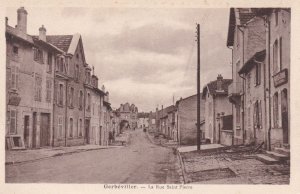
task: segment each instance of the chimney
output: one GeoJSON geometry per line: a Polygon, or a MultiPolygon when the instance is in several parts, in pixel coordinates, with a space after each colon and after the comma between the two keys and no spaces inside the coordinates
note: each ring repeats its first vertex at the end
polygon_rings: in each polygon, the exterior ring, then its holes
{"type": "Polygon", "coordinates": [[[39,29],[39,40],[41,40],[45,42],[46,42],[46,29],[43,24],[39,29]]]}
{"type": "Polygon", "coordinates": [[[218,74],[217,79],[217,90],[219,91],[223,90],[222,87],[223,78],[221,74],[218,74]]]}
{"type": "Polygon", "coordinates": [[[24,33],[27,33],[27,14],[28,14],[24,7],[20,7],[17,11],[17,27],[19,30],[20,31],[24,33]]]}

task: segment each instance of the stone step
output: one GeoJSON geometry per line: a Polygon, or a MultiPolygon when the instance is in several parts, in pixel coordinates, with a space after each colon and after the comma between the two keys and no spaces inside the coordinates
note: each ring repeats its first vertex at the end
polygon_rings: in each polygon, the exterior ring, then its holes
{"type": "Polygon", "coordinates": [[[271,165],[269,164],[274,164],[279,163],[279,161],[271,157],[264,154],[256,154],[256,159],[266,164],[271,165]]]}
{"type": "Polygon", "coordinates": [[[266,151],[266,154],[271,157],[275,159],[280,161],[284,161],[289,159],[289,156],[275,152],[270,151],[266,151]]]}
{"type": "Polygon", "coordinates": [[[290,150],[285,148],[274,148],[274,152],[278,152],[277,153],[285,155],[289,157],[290,155],[290,150]]]}

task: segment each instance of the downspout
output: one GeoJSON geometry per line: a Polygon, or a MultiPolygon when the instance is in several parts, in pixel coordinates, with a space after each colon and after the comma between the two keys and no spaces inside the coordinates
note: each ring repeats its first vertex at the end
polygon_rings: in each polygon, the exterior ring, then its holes
{"type": "MultiPolygon", "coordinates": [[[[231,58],[232,62],[232,77],[231,75],[233,81],[233,48],[231,46],[231,48],[228,46],[226,47],[232,50],[230,51],[232,51],[231,53],[232,57],[231,55],[232,60],[231,58]]],[[[231,145],[234,145],[234,138],[235,134],[234,131],[236,130],[232,129],[232,141],[231,145]]],[[[233,117],[234,107],[233,102],[232,104],[232,115],[233,117]]],[[[231,83],[234,84],[233,82],[231,83]]],[[[233,123],[233,118],[232,121],[233,123]]]]}
{"type": "Polygon", "coordinates": [[[68,127],[67,122],[68,121],[67,114],[68,100],[67,101],[68,97],[67,99],[68,89],[68,79],[66,79],[66,83],[65,98],[65,148],[67,145],[67,131],[68,127]]]}
{"type": "Polygon", "coordinates": [[[269,150],[271,150],[271,76],[270,69],[271,71],[270,64],[270,38],[271,34],[270,27],[270,22],[271,21],[267,20],[267,24],[268,36],[267,41],[268,41],[267,45],[268,43],[268,74],[269,78],[268,76],[269,81],[268,79],[269,90],[268,95],[269,93],[269,127],[267,137],[268,138],[267,141],[268,141],[267,148],[269,150]]]}
{"type": "MultiPolygon", "coordinates": [[[[239,73],[239,77],[243,79],[243,90],[242,94],[243,98],[242,115],[242,126],[243,136],[242,134],[243,140],[243,144],[245,144],[245,121],[244,123],[245,117],[244,119],[245,115],[245,103],[246,99],[245,92],[245,77],[242,77],[239,73]]],[[[243,56],[242,59],[242,64],[244,67],[244,60],[245,56],[244,49],[245,51],[244,44],[244,31],[239,28],[243,26],[237,26],[238,28],[242,33],[243,40],[242,55],[243,56]]]]}

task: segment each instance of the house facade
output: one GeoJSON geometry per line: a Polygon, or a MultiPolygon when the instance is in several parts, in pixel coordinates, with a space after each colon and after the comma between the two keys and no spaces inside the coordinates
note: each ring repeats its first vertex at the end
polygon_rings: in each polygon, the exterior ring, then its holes
{"type": "Polygon", "coordinates": [[[117,111],[119,111],[120,115],[121,122],[122,121],[124,121],[128,123],[129,125],[128,127],[132,129],[137,128],[138,126],[138,108],[133,104],[130,105],[128,102],[124,104],[121,104],[117,111]]]}
{"type": "MultiPolygon", "coordinates": [[[[186,98],[178,100],[176,103],[176,111],[174,115],[174,119],[176,124],[175,139],[177,139],[179,145],[196,145],[197,143],[197,125],[196,127],[197,119],[197,95],[193,95],[186,98]]],[[[205,126],[204,122],[205,118],[205,113],[206,109],[204,99],[203,100],[200,96],[200,130],[202,131],[201,138],[203,139],[205,136],[204,132],[205,126]]]]}
{"type": "MultiPolygon", "coordinates": [[[[202,98],[205,102],[205,139],[209,139],[211,143],[221,143],[221,137],[228,138],[232,139],[232,126],[223,126],[222,129],[220,124],[219,126],[219,120],[221,116],[225,118],[231,117],[232,113],[232,106],[229,102],[227,97],[228,91],[228,85],[232,83],[232,79],[223,79],[222,75],[219,74],[216,80],[209,83],[203,88],[202,98]]],[[[230,122],[227,123],[230,124],[230,122]]]]}
{"type": "Polygon", "coordinates": [[[39,37],[34,37],[27,34],[27,11],[22,7],[17,10],[18,17],[17,26],[14,28],[8,25],[8,20],[6,17],[6,28],[5,32],[6,40],[6,89],[6,149],[13,149],[18,147],[27,148],[35,148],[51,146],[53,143],[53,131],[51,130],[53,126],[53,101],[54,79],[54,66],[56,59],[55,57],[63,53],[63,51],[51,44],[44,41],[45,37],[44,34],[45,28],[42,26],[39,30],[39,37]]]}
{"type": "MultiPolygon", "coordinates": [[[[100,128],[104,125],[103,114],[104,102],[108,102],[108,111],[110,106],[108,100],[108,92],[105,93],[98,88],[98,78],[95,74],[91,75],[91,67],[86,63],[82,40],[80,34],[68,35],[47,35],[45,26],[39,27],[39,36],[32,36],[27,34],[27,11],[22,7],[18,9],[18,23],[16,28],[10,27],[6,18],[7,68],[7,111],[6,134],[7,148],[18,147],[34,148],[52,146],[67,146],[87,144],[91,143],[105,145],[106,132],[100,128]]],[[[105,129],[109,130],[111,125],[105,129]]]]}
{"type": "Polygon", "coordinates": [[[289,145],[289,124],[290,120],[289,105],[289,89],[290,53],[290,9],[235,9],[231,8],[227,44],[232,50],[233,68],[233,82],[229,88],[229,99],[234,105],[233,117],[234,133],[234,144],[264,144],[264,148],[271,149],[275,147],[281,147],[285,145],[289,145]]]}

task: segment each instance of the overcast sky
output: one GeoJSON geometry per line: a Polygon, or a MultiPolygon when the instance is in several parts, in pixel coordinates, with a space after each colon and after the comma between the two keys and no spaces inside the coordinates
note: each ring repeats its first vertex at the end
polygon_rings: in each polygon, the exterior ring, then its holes
{"type": "MultiPolygon", "coordinates": [[[[185,98],[196,93],[196,64],[197,58],[196,53],[197,49],[195,39],[196,23],[200,23],[201,27],[201,88],[207,83],[216,79],[218,74],[222,74],[224,78],[231,78],[231,50],[226,47],[226,42],[228,27],[229,9],[191,9],[187,8],[176,9],[106,8],[35,8],[25,7],[28,13],[28,34],[34,35],[38,34],[38,28],[43,24],[47,30],[48,35],[59,35],[80,33],[82,36],[87,63],[95,68],[95,74],[100,78],[99,85],[104,84],[110,94],[110,98],[113,108],[118,108],[121,103],[134,103],[142,111],[150,111],[161,105],[167,106],[173,104],[173,94],[175,97],[175,101],[181,97],[185,98]]],[[[6,15],[9,19],[9,25],[15,26],[17,17],[16,8],[8,8],[6,15]]]]}

